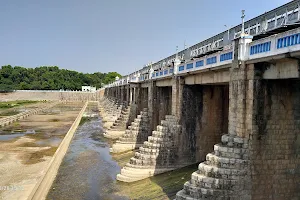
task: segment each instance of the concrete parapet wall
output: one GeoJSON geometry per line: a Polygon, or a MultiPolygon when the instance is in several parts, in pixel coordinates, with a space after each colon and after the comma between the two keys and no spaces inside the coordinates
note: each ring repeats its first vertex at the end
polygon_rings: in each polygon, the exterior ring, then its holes
{"type": "Polygon", "coordinates": [[[40,179],[33,190],[28,198],[28,200],[41,200],[45,199],[52,184],[55,179],[57,173],[60,165],[67,151],[72,139],[75,132],[80,122],[84,112],[88,104],[88,102],[86,102],[74,122],[56,151],[49,164],[46,170],[45,169],[45,173],[40,179]]]}

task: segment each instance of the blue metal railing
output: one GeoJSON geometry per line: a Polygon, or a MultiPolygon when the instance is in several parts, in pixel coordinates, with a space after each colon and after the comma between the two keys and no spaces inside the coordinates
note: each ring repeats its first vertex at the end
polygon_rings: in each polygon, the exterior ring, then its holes
{"type": "Polygon", "coordinates": [[[250,55],[252,55],[256,54],[263,53],[267,52],[271,50],[271,41],[267,42],[259,44],[254,45],[250,47],[250,55]]]}

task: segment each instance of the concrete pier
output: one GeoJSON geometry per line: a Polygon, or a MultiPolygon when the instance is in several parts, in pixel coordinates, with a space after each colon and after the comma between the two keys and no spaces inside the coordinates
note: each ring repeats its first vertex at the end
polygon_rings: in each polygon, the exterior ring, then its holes
{"type": "MultiPolygon", "coordinates": [[[[172,67],[178,71],[169,75],[124,83],[118,85],[106,87],[104,98],[125,102],[130,106],[131,113],[134,118],[112,148],[112,152],[118,153],[134,149],[138,149],[137,153],[129,161],[117,177],[119,181],[132,182],[192,164],[200,162],[199,166],[177,194],[176,199],[180,200],[195,199],[298,199],[300,195],[300,161],[299,157],[300,141],[299,123],[300,117],[300,78],[299,73],[300,45],[293,49],[289,49],[289,54],[277,51],[276,46],[272,46],[277,55],[263,54],[259,57],[250,57],[251,46],[259,44],[259,40],[253,40],[247,34],[234,40],[230,51],[234,52],[230,63],[219,64],[208,69],[196,69],[188,73],[186,67],[189,63],[183,65],[186,71],[178,73],[182,67],[182,63],[177,63],[172,67]],[[124,99],[124,93],[129,94],[124,99]]],[[[300,32],[299,28],[282,33],[283,36],[300,32]]],[[[261,39],[261,43],[268,39],[273,41],[273,35],[269,38],[261,39]]],[[[282,37],[278,34],[276,38],[282,37]]]]}

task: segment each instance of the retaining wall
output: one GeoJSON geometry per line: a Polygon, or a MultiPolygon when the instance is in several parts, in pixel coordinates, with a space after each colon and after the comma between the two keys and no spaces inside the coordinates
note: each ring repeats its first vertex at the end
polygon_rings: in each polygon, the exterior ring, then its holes
{"type": "Polygon", "coordinates": [[[53,103],[48,105],[41,104],[37,106],[39,106],[39,108],[31,109],[15,115],[6,117],[1,119],[0,120],[0,127],[3,127],[21,119],[23,119],[32,115],[34,115],[44,110],[46,110],[58,104],[58,102],[53,103]]]}
{"type": "Polygon", "coordinates": [[[49,164],[47,167],[45,174],[42,176],[36,185],[31,193],[28,198],[28,200],[41,200],[45,199],[57,174],[58,170],[72,140],[74,134],[80,122],[86,108],[88,104],[88,102],[86,102],[82,109],[73,123],[71,127],[56,151],[49,164]]]}

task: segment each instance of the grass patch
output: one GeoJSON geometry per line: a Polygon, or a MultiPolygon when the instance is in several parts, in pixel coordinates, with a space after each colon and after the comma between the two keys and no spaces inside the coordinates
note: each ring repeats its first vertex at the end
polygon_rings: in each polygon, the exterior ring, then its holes
{"type": "Polygon", "coordinates": [[[16,128],[16,127],[20,127],[20,123],[17,121],[15,122],[13,122],[12,126],[16,128]]]}
{"type": "Polygon", "coordinates": [[[19,146],[24,147],[39,147],[39,145],[33,142],[25,142],[27,143],[23,143],[19,146]]]}
{"type": "Polygon", "coordinates": [[[130,150],[126,152],[121,154],[112,154],[112,158],[117,162],[118,162],[119,166],[124,167],[122,166],[126,166],[124,165],[129,162],[130,158],[134,156],[135,155],[135,151],[130,150]]]}
{"type": "Polygon", "coordinates": [[[88,121],[90,121],[90,117],[82,117],[80,122],[79,125],[80,127],[82,125],[88,121]]]}
{"type": "Polygon", "coordinates": [[[59,119],[55,119],[57,118],[48,120],[50,122],[59,122],[61,120],[59,119]]]}
{"type": "Polygon", "coordinates": [[[26,105],[36,103],[40,101],[23,100],[18,100],[16,101],[0,102],[0,109],[6,109],[16,107],[23,105],[26,105]]]}
{"type": "MultiPolygon", "coordinates": [[[[151,199],[156,200],[160,200],[175,199],[176,193],[183,188],[184,183],[191,179],[191,174],[197,170],[198,164],[195,164],[190,166],[179,169],[154,176],[137,182],[129,183],[117,182],[117,186],[118,194],[122,196],[126,196],[130,198],[130,199],[141,200],[151,199]]],[[[113,158],[118,162],[120,166],[124,166],[135,153],[132,151],[127,153],[119,154],[113,154],[113,158]]]]}
{"type": "Polygon", "coordinates": [[[32,153],[28,154],[30,155],[24,157],[23,160],[23,164],[30,165],[28,164],[33,164],[44,161],[43,157],[46,156],[53,156],[57,149],[57,147],[51,147],[51,148],[39,151],[32,153]]]}
{"type": "Polygon", "coordinates": [[[37,132],[33,134],[27,134],[26,136],[32,139],[40,140],[43,139],[48,139],[49,137],[49,136],[41,132],[39,133],[37,132]]]}

